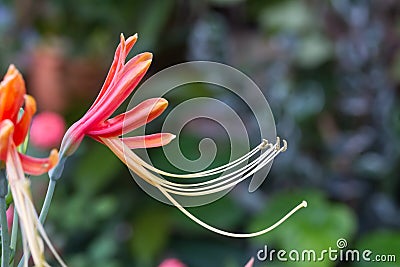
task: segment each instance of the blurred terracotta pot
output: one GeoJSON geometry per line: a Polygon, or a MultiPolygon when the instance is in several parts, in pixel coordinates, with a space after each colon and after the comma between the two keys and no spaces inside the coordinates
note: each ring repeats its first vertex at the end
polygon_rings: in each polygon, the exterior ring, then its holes
{"type": "Polygon", "coordinates": [[[92,100],[97,94],[106,75],[106,68],[103,61],[92,57],[79,57],[71,58],[67,56],[66,45],[63,45],[58,42],[53,45],[45,45],[39,46],[33,51],[30,64],[28,70],[28,80],[30,92],[37,100],[38,107],[42,110],[57,112],[62,114],[69,106],[69,100],[86,99],[92,100]]]}
{"type": "Polygon", "coordinates": [[[65,91],[64,74],[65,59],[64,55],[64,51],[60,45],[46,45],[38,47],[32,52],[31,63],[28,68],[28,87],[30,92],[36,99],[39,108],[45,110],[57,112],[62,112],[67,105],[67,95],[65,91]]]}

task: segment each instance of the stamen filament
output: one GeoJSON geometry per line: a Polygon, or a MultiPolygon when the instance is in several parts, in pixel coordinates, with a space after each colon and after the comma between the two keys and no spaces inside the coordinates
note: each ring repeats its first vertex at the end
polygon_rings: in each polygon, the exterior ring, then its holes
{"type": "Polygon", "coordinates": [[[155,177],[153,176],[149,178],[164,187],[168,192],[179,195],[192,196],[206,195],[219,192],[232,187],[246,179],[255,173],[262,168],[267,164],[281,152],[285,150],[287,146],[286,140],[283,140],[284,146],[280,149],[279,140],[274,146],[271,146],[269,150],[265,152],[258,158],[249,164],[232,173],[222,176],[213,180],[210,180],[205,182],[189,184],[181,184],[173,183],[164,179],[157,177],[156,179],[151,179],[155,177]],[[213,185],[208,186],[204,187],[203,185],[209,184],[214,183],[213,185]],[[198,188],[182,188],[184,187],[200,187],[198,188]],[[240,179],[239,178],[246,173],[248,172],[245,176],[240,179]],[[196,192],[194,193],[181,193],[183,192],[196,192]],[[231,175],[232,177],[228,179],[231,175]],[[225,184],[229,182],[232,183],[225,184]],[[269,152],[273,151],[273,153],[269,152]]]}
{"type": "MultiPolygon", "coordinates": [[[[260,150],[264,149],[268,146],[270,147],[273,145],[269,144],[267,140],[263,140],[261,144],[243,156],[227,164],[213,169],[195,173],[187,174],[177,174],[171,173],[158,169],[151,165],[146,162],[137,156],[132,159],[147,169],[151,171],[159,174],[165,176],[176,178],[199,178],[216,174],[229,170],[240,164],[251,157],[255,154],[260,150]]],[[[278,138],[277,140],[279,140],[279,136],[278,138]]]]}
{"type": "Polygon", "coordinates": [[[223,191],[234,186],[248,178],[255,173],[269,162],[281,152],[278,151],[269,155],[268,158],[264,160],[265,164],[258,165],[253,169],[251,171],[247,170],[236,175],[226,180],[216,184],[202,188],[183,188],[173,187],[165,184],[159,183],[164,188],[170,193],[187,196],[200,196],[207,195],[223,191]],[[188,191],[195,191],[192,193],[184,193],[188,191]],[[247,174],[242,177],[245,172],[249,171],[247,174]],[[232,183],[224,184],[231,181],[234,180],[232,183]],[[170,190],[171,189],[181,190],[180,191],[170,190]]]}
{"type": "MultiPolygon", "coordinates": [[[[271,146],[271,147],[258,158],[249,164],[248,164],[233,172],[214,179],[202,182],[197,183],[183,184],[174,183],[164,179],[160,179],[162,183],[179,186],[182,187],[199,186],[217,182],[237,173],[242,173],[246,172],[246,169],[250,168],[258,163],[263,159],[264,155],[268,155],[269,151],[270,153],[274,147],[271,146]]],[[[225,164],[224,166],[220,166],[222,167],[226,166],[225,164]]],[[[207,176],[202,176],[205,177],[207,176]]]]}
{"type": "MultiPolygon", "coordinates": [[[[132,151],[118,138],[101,138],[102,142],[108,146],[115,154],[122,161],[140,177],[155,187],[175,206],[190,219],[201,226],[215,233],[230,237],[241,238],[246,238],[258,236],[266,233],[276,228],[301,208],[307,207],[307,202],[303,201],[289,212],[272,226],[256,232],[250,233],[233,233],[222,230],[212,226],[204,222],[196,217],[187,210],[176,200],[169,193],[170,189],[164,188],[166,180],[161,179],[152,173],[144,166],[137,162],[138,156],[132,151]]],[[[287,142],[283,140],[284,146],[280,147],[280,141],[278,138],[276,143],[273,147],[273,153],[267,152],[264,153],[252,163],[247,166],[246,172],[249,171],[245,176],[238,180],[217,188],[203,192],[187,193],[177,192],[178,194],[186,196],[191,194],[204,196],[206,194],[212,192],[218,192],[222,190],[240,182],[257,171],[264,166],[280,153],[286,150],[287,146],[287,142]],[[254,164],[255,168],[253,168],[251,164],[254,164]],[[260,161],[262,163],[257,165],[260,161]]],[[[182,190],[185,188],[176,188],[182,190]]]]}
{"type": "MultiPolygon", "coordinates": [[[[219,192],[232,187],[246,179],[266,165],[281,152],[285,151],[287,147],[287,142],[283,140],[284,145],[281,149],[280,144],[280,140],[278,136],[276,144],[275,145],[267,144],[265,140],[261,145],[256,148],[257,149],[263,148],[268,145],[270,148],[255,160],[249,164],[233,172],[212,180],[198,183],[184,184],[174,183],[159,177],[151,173],[147,172],[147,175],[141,176],[144,179],[151,184],[161,186],[171,193],[183,196],[202,196],[219,192]],[[213,184],[208,186],[203,185],[213,184]],[[191,188],[184,188],[186,187],[193,187],[191,188]],[[246,175],[242,177],[245,173],[246,175]]],[[[139,157],[117,138],[110,139],[104,138],[101,140],[112,149],[117,155],[117,151],[122,152],[122,150],[129,154],[130,161],[126,163],[125,155],[119,155],[118,157],[132,169],[138,169],[132,166],[133,162],[142,168],[146,168],[148,166],[147,162],[144,167],[141,163],[146,163],[139,158],[139,157]]],[[[233,164],[228,164],[221,167],[217,167],[221,170],[226,170],[225,166],[233,164]]],[[[253,149],[249,154],[254,154],[254,151],[258,151],[253,149]]],[[[236,160],[238,163],[240,160],[236,160]]],[[[229,170],[232,167],[228,167],[229,170]]],[[[192,174],[197,175],[198,173],[192,174]]]]}
{"type": "Polygon", "coordinates": [[[273,225],[269,227],[259,231],[251,233],[233,233],[222,230],[214,227],[197,218],[182,206],[167,192],[163,188],[159,187],[158,188],[162,194],[163,193],[165,197],[167,197],[169,201],[175,205],[179,210],[196,223],[211,231],[221,235],[237,238],[247,238],[259,236],[271,231],[277,227],[285,221],[296,212],[300,209],[307,207],[307,202],[304,200],[273,225]]]}
{"type": "MultiPolygon", "coordinates": [[[[37,214],[35,213],[33,213],[36,224],[37,229],[41,235],[43,239],[46,243],[52,253],[58,262],[63,267],[67,267],[66,263],[62,260],[61,256],[59,255],[51,242],[42,225],[37,214]]],[[[32,202],[28,202],[31,207],[31,209],[35,210],[35,207],[34,207],[32,202]]]]}

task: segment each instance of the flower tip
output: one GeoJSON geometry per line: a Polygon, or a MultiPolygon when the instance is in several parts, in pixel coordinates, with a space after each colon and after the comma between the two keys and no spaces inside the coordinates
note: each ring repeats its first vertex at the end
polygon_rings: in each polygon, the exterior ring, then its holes
{"type": "Polygon", "coordinates": [[[52,168],[58,163],[59,159],[59,154],[57,149],[52,149],[50,153],[49,160],[50,169],[52,168]]]}
{"type": "Polygon", "coordinates": [[[135,34],[129,37],[128,40],[132,40],[133,41],[134,40],[135,42],[138,38],[138,34],[136,32],[135,34]]]}
{"type": "Polygon", "coordinates": [[[20,89],[24,88],[24,84],[22,76],[18,69],[12,64],[10,64],[4,77],[2,83],[9,83],[14,80],[20,89]]]}
{"type": "Polygon", "coordinates": [[[25,101],[25,108],[26,112],[30,112],[32,114],[36,113],[37,109],[36,101],[33,97],[29,95],[25,95],[24,97],[25,101]]]}
{"type": "Polygon", "coordinates": [[[8,69],[6,75],[7,76],[14,74],[18,74],[19,72],[17,68],[16,68],[14,64],[10,64],[8,69]]]}
{"type": "Polygon", "coordinates": [[[124,42],[125,40],[124,34],[122,33],[120,33],[120,42],[124,42]]]}
{"type": "Polygon", "coordinates": [[[8,72],[12,72],[17,71],[17,69],[14,64],[10,64],[8,70],[8,72]]]}
{"type": "Polygon", "coordinates": [[[161,142],[163,146],[168,144],[176,138],[176,135],[169,133],[163,133],[162,136],[162,142],[161,142]]]}
{"type": "Polygon", "coordinates": [[[10,137],[12,136],[14,129],[14,125],[10,120],[6,119],[0,123],[0,161],[3,160],[5,160],[7,156],[7,152],[9,147],[10,137]]]}
{"type": "Polygon", "coordinates": [[[143,62],[152,61],[153,55],[151,52],[144,52],[138,56],[140,56],[140,61],[143,62]]]}
{"type": "Polygon", "coordinates": [[[165,110],[167,108],[168,104],[168,100],[167,100],[163,98],[159,98],[159,99],[156,105],[158,105],[156,106],[162,110],[165,110]]]}
{"type": "Polygon", "coordinates": [[[0,136],[8,136],[14,128],[14,125],[11,120],[7,119],[4,119],[0,124],[0,136]]]}

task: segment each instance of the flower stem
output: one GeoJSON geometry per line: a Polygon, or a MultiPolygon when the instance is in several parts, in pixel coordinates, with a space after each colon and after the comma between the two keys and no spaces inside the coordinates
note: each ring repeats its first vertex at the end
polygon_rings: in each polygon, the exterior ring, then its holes
{"type": "MultiPolygon", "coordinates": [[[[11,239],[10,244],[10,248],[13,252],[15,258],[15,253],[17,241],[18,236],[19,220],[18,214],[16,209],[14,208],[13,222],[12,227],[11,239]]],[[[12,266],[13,266],[14,260],[13,258],[11,265],[12,266]]]]}
{"type": "MultiPolygon", "coordinates": [[[[49,209],[51,204],[52,198],[54,194],[55,188],[57,183],[55,179],[49,179],[49,182],[45,198],[39,217],[39,220],[41,224],[45,224],[44,223],[48,214],[49,209]]],[[[23,255],[18,265],[18,267],[22,267],[24,262],[24,257],[29,258],[30,256],[29,252],[27,255],[23,255]]]]}
{"type": "Polygon", "coordinates": [[[0,197],[0,210],[1,216],[0,214],[1,232],[2,249],[1,266],[5,267],[9,266],[8,264],[10,252],[9,243],[9,237],[7,221],[6,212],[6,202],[4,197],[0,197]]]}
{"type": "Polygon", "coordinates": [[[43,205],[39,216],[39,220],[43,225],[45,221],[48,214],[48,213],[52,199],[52,198],[54,194],[56,183],[57,183],[56,180],[52,179],[50,179],[49,182],[48,187],[43,205]]]}
{"type": "Polygon", "coordinates": [[[9,248],[10,239],[8,231],[8,227],[6,211],[7,207],[5,198],[7,194],[8,188],[7,182],[4,170],[0,170],[0,213],[1,235],[2,252],[1,263],[1,267],[8,267],[9,265],[10,247],[9,248]]]}

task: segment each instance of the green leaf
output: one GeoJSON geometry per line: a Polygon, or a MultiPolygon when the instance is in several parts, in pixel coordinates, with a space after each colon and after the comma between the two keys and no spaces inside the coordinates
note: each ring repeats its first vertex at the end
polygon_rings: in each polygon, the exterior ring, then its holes
{"type": "MultiPolygon", "coordinates": [[[[108,233],[106,233],[100,236],[94,241],[89,249],[89,254],[93,261],[97,263],[96,266],[99,266],[101,262],[109,261],[116,254],[118,250],[118,245],[117,247],[116,242],[112,235],[108,233]]],[[[102,264],[102,266],[110,266],[108,265],[102,264]]]]}
{"type": "Polygon", "coordinates": [[[220,6],[229,6],[238,4],[245,1],[243,0],[208,0],[209,3],[220,6]]]}
{"type": "Polygon", "coordinates": [[[77,188],[87,195],[92,195],[102,189],[106,184],[110,182],[110,177],[114,177],[117,172],[124,166],[114,154],[105,146],[99,144],[95,144],[89,147],[90,152],[85,154],[85,157],[82,157],[77,167],[76,174],[76,179],[74,179],[77,188]]]}
{"type": "Polygon", "coordinates": [[[133,235],[131,241],[131,248],[133,253],[138,260],[145,265],[151,264],[156,255],[162,251],[166,244],[169,236],[170,225],[169,214],[165,212],[165,205],[161,208],[155,208],[149,207],[143,212],[139,213],[138,217],[133,221],[133,235]]]}
{"type": "Polygon", "coordinates": [[[303,67],[308,68],[312,68],[317,66],[325,62],[332,57],[333,50],[331,42],[327,38],[321,34],[314,33],[306,35],[302,38],[300,42],[299,47],[296,52],[296,59],[298,64],[303,67]]]}
{"type": "Polygon", "coordinates": [[[104,196],[102,197],[97,199],[95,203],[93,203],[93,213],[96,218],[107,219],[107,218],[112,216],[113,213],[115,213],[118,204],[116,198],[113,196],[104,196]]]}
{"type": "Polygon", "coordinates": [[[156,44],[158,37],[161,33],[173,8],[173,1],[168,1],[158,0],[146,3],[150,6],[146,7],[151,11],[151,15],[147,12],[140,13],[141,18],[137,27],[140,36],[145,36],[137,45],[138,50],[144,49],[149,50],[153,50],[156,44]]]}
{"type": "Polygon", "coordinates": [[[280,1],[279,3],[272,6],[273,7],[264,8],[260,14],[259,21],[260,19],[260,25],[267,30],[277,30],[299,32],[305,31],[315,27],[315,23],[311,12],[304,2],[300,1],[280,1]]]}

